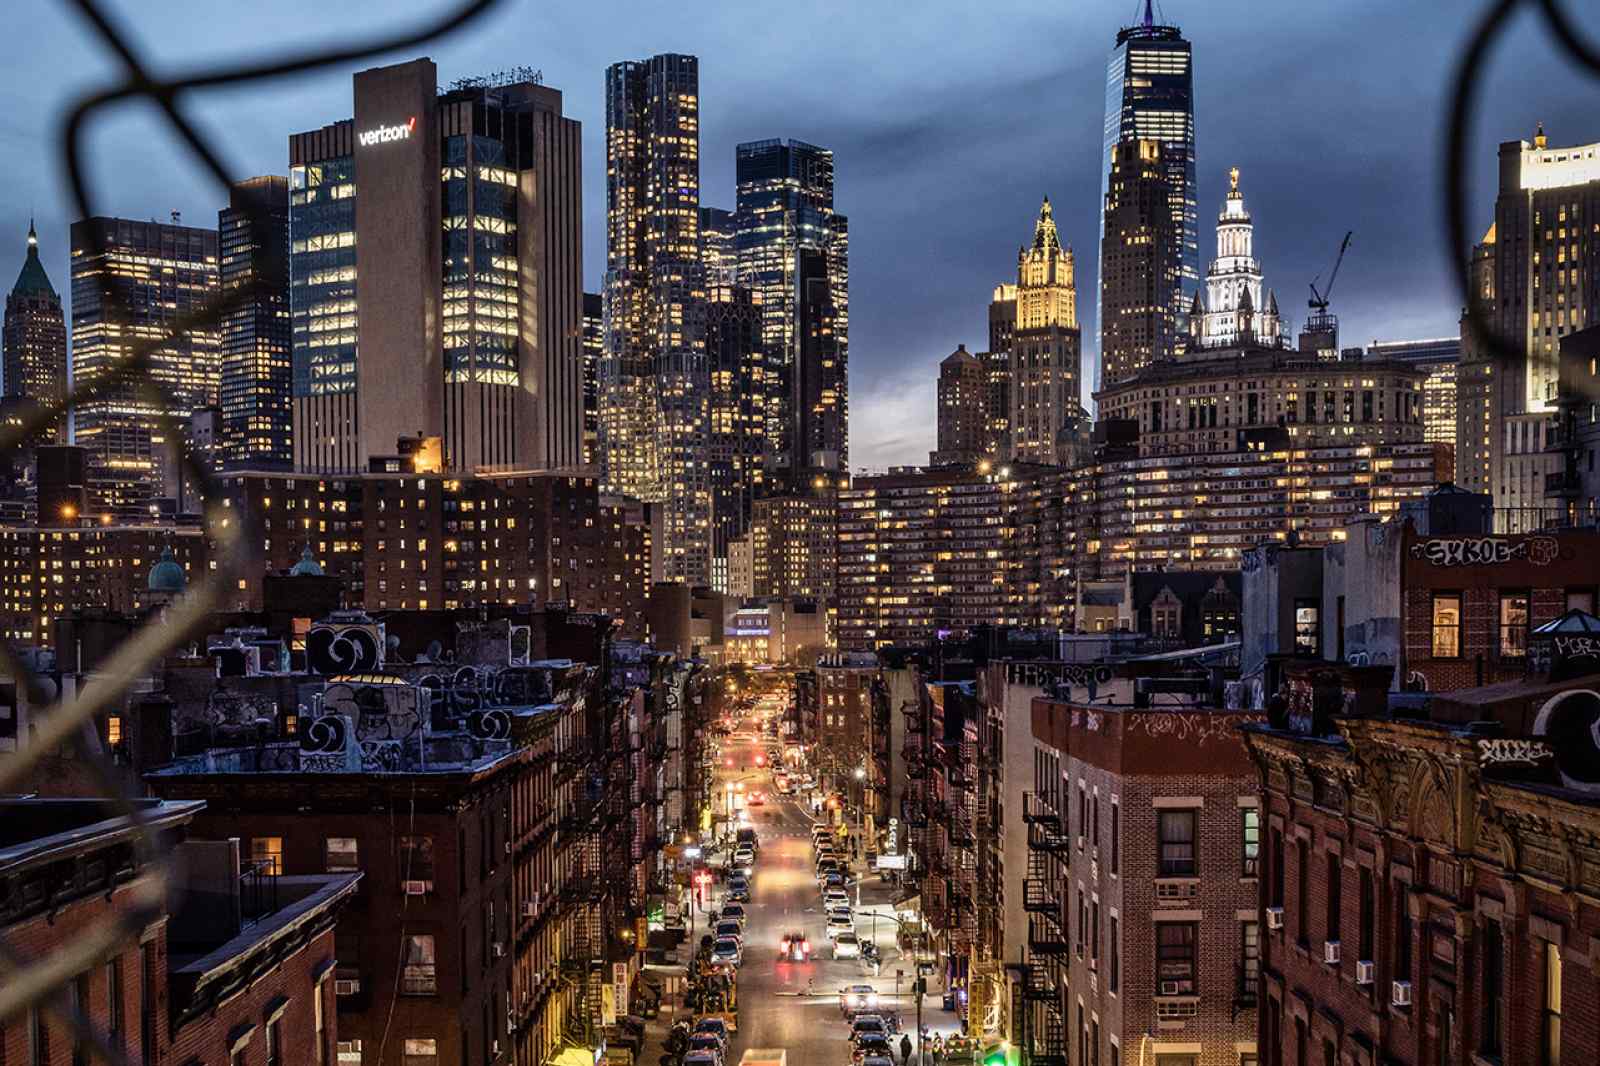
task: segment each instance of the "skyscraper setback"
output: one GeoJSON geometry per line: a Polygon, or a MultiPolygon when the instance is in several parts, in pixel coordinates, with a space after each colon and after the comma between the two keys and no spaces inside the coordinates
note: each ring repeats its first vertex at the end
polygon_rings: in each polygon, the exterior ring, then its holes
{"type": "MultiPolygon", "coordinates": [[[[1148,0],[1140,24],[1119,30],[1107,67],[1101,183],[1101,240],[1106,239],[1112,170],[1117,144],[1130,140],[1161,141],[1174,238],[1169,249],[1171,292],[1160,301],[1161,314],[1170,316],[1174,324],[1173,341],[1187,334],[1187,312],[1200,284],[1191,45],[1176,26],[1157,25],[1148,0]]],[[[1097,301],[1105,297],[1106,263],[1102,259],[1097,301]]],[[[1086,386],[1099,384],[1103,378],[1103,362],[1086,386]]],[[[1104,307],[1096,319],[1105,330],[1104,307]]],[[[1171,354],[1170,350],[1157,352],[1157,359],[1171,354]]]]}
{"type": "Polygon", "coordinates": [[[461,81],[439,94],[435,64],[425,59],[355,74],[353,118],[289,137],[293,372],[296,466],[339,473],[365,468],[372,455],[393,455],[402,437],[438,438],[446,470],[568,467],[582,462],[580,126],[562,115],[562,95],[527,72],[461,81]]]}
{"type": "Polygon", "coordinates": [[[163,341],[176,324],[205,305],[219,288],[217,230],[96,216],[71,225],[73,380],[84,385],[111,378],[141,342],[160,342],[151,355],[147,372],[110,382],[74,409],[76,443],[87,448],[112,494],[107,500],[112,506],[139,505],[157,496],[177,494],[178,484],[170,483],[171,461],[182,428],[195,410],[216,405],[219,385],[218,331],[190,327],[163,341]],[[146,382],[160,386],[161,396],[143,387],[146,382]]]}
{"type": "MultiPolygon", "coordinates": [[[[3,331],[3,359],[4,393],[7,398],[22,398],[41,404],[61,402],[67,389],[67,350],[65,324],[60,298],[50,281],[39,256],[37,235],[30,221],[24,264],[11,291],[6,298],[3,331]]],[[[53,436],[65,439],[64,419],[58,423],[53,436]]]]}
{"type": "Polygon", "coordinates": [[[230,191],[230,205],[219,213],[220,282],[224,291],[235,290],[236,301],[223,320],[221,334],[220,402],[223,428],[222,461],[226,467],[259,469],[290,468],[293,462],[292,373],[288,262],[289,251],[288,182],[284,176],[261,176],[237,184],[230,191]]]}
{"type": "Polygon", "coordinates": [[[736,158],[738,278],[757,295],[762,309],[762,335],[770,362],[778,374],[777,417],[769,421],[769,466],[782,471],[796,485],[809,480],[809,471],[844,469],[848,463],[848,220],[834,209],[834,159],[831,150],[802,142],[771,139],[738,145],[736,158]]]}

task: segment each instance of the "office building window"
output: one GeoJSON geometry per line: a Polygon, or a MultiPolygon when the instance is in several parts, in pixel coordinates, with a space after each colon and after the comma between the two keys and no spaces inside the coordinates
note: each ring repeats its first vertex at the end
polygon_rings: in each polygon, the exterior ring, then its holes
{"type": "Polygon", "coordinates": [[[1260,811],[1258,807],[1241,807],[1242,861],[1241,876],[1251,878],[1258,876],[1260,837],[1260,811]]]}
{"type": "Polygon", "coordinates": [[[265,864],[265,872],[274,875],[280,875],[284,872],[282,862],[282,837],[253,837],[251,841],[251,857],[253,862],[265,864]]]}
{"type": "Polygon", "coordinates": [[[328,837],[325,841],[325,870],[329,873],[360,872],[357,839],[348,837],[328,837]]]}
{"type": "Polygon", "coordinates": [[[403,969],[401,991],[405,995],[437,995],[435,942],[433,935],[411,935],[406,937],[406,946],[403,969]]]}
{"type": "Polygon", "coordinates": [[[1499,600],[1499,648],[1501,656],[1507,658],[1520,658],[1526,656],[1529,625],[1529,598],[1525,592],[1512,593],[1502,593],[1499,600]]]}
{"type": "Polygon", "coordinates": [[[1461,652],[1462,598],[1460,593],[1445,593],[1435,592],[1432,601],[1432,654],[1434,658],[1458,658],[1461,652]]]}
{"type": "Polygon", "coordinates": [[[1197,989],[1196,923],[1180,922],[1157,922],[1157,955],[1156,960],[1157,982],[1157,995],[1193,995],[1197,989]]]}
{"type": "Polygon", "coordinates": [[[1197,852],[1196,848],[1197,812],[1192,810],[1161,810],[1157,812],[1158,824],[1158,877],[1198,877],[1197,852]]]}
{"type": "Polygon", "coordinates": [[[1316,600],[1299,599],[1295,605],[1295,645],[1294,650],[1296,654],[1315,656],[1319,654],[1320,646],[1320,607],[1316,600]]]}
{"type": "Polygon", "coordinates": [[[1543,987],[1541,993],[1541,1066],[1561,1066],[1562,1012],[1562,962],[1559,945],[1547,940],[1544,944],[1543,987]]]}
{"type": "Polygon", "coordinates": [[[1483,924],[1480,950],[1482,981],[1482,1009],[1481,1050],[1486,1056],[1498,1058],[1502,1052],[1502,1019],[1504,984],[1504,946],[1501,926],[1497,921],[1489,920],[1483,924]]]}

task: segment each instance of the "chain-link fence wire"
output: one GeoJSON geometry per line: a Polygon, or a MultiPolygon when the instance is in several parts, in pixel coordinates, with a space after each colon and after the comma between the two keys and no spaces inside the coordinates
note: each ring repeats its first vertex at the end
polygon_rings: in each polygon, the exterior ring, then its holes
{"type": "MultiPolygon", "coordinates": [[[[12,452],[38,432],[64,423],[73,408],[124,390],[155,412],[167,440],[181,442],[178,476],[192,478],[204,503],[202,516],[212,538],[214,567],[169,609],[116,650],[74,696],[53,703],[46,689],[8,647],[0,646],[0,675],[12,676],[31,708],[49,707],[31,718],[34,729],[0,764],[0,794],[15,790],[45,754],[72,746],[103,798],[136,826],[135,863],[145,872],[116,912],[116,920],[92,927],[34,959],[0,936],[0,1022],[36,1006],[60,1021],[98,1060],[119,1065],[129,1061],[89,1020],[86,1008],[65,994],[71,980],[113,955],[163,911],[171,869],[135,800],[140,794],[137,780],[120,781],[98,745],[86,741],[99,713],[119,705],[135,682],[150,673],[173,649],[202,633],[209,617],[245,573],[251,553],[240,549],[260,539],[259,516],[220,507],[222,488],[173,413],[179,403],[150,373],[155,352],[195,330],[219,330],[229,311],[247,306],[261,291],[259,283],[221,289],[194,311],[175,319],[161,335],[127,345],[104,374],[75,383],[63,399],[43,405],[0,434],[0,455],[12,452]]],[[[184,98],[206,89],[263,82],[423,45],[480,17],[501,0],[469,0],[440,8],[410,29],[340,48],[286,52],[230,66],[205,67],[170,78],[154,74],[125,27],[118,26],[96,0],[70,0],[100,45],[115,55],[126,72],[123,82],[78,99],[61,125],[60,149],[71,190],[73,218],[96,217],[96,198],[85,177],[83,131],[88,119],[110,106],[142,100],[152,101],[223,191],[232,181],[219,152],[199,133],[183,112],[184,98]]],[[[98,276],[100,303],[108,320],[122,319],[126,310],[108,270],[98,276]]],[[[248,215],[257,247],[264,246],[270,219],[262,210],[248,215]]],[[[98,227],[85,227],[94,257],[104,252],[98,227]]]]}
{"type": "MultiPolygon", "coordinates": [[[[266,81],[422,45],[476,19],[501,0],[467,0],[388,38],[376,37],[348,47],[279,55],[231,66],[203,68],[170,79],[153,75],[128,34],[93,0],[71,0],[102,45],[117,57],[127,72],[124,81],[78,100],[62,124],[61,149],[76,218],[91,218],[98,212],[82,166],[82,130],[89,117],[112,105],[146,99],[158,105],[171,126],[224,190],[231,182],[219,154],[183,115],[183,96],[207,89],[266,81]]],[[[0,793],[13,789],[46,753],[74,743],[102,711],[115,705],[173,649],[200,633],[223,595],[244,573],[249,553],[234,548],[258,540],[258,516],[242,512],[214,513],[220,489],[205,461],[195,451],[171,413],[160,417],[167,439],[181,441],[179,476],[191,476],[207,504],[206,521],[216,541],[216,568],[163,615],[160,626],[147,626],[112,655],[74,697],[57,702],[35,718],[36,729],[19,751],[0,762],[0,793]]],[[[108,763],[81,744],[82,762],[105,798],[138,827],[137,860],[149,873],[114,923],[87,931],[41,959],[30,959],[0,936],[0,1021],[37,1004],[63,1022],[103,1061],[121,1065],[127,1061],[62,993],[73,977],[99,963],[161,912],[169,870],[136,804],[138,782],[117,782],[108,763]]],[[[1600,52],[1580,35],[1558,0],[1494,0],[1475,27],[1453,73],[1443,170],[1446,240],[1474,338],[1493,359],[1522,359],[1521,339],[1503,336],[1470,286],[1466,180],[1470,130],[1478,102],[1477,77],[1497,36],[1520,9],[1534,7],[1568,59],[1600,76],[1600,52]]],[[[221,291],[198,309],[176,320],[162,336],[134,342],[105,374],[75,384],[64,399],[37,408],[23,422],[0,431],[0,454],[11,452],[36,433],[65,419],[72,408],[124,387],[155,410],[172,411],[171,398],[149,373],[153,352],[196,329],[218,329],[229,310],[246,306],[258,290],[248,285],[221,291]]],[[[5,646],[0,646],[0,674],[10,674],[35,708],[50,702],[45,689],[5,646]]],[[[115,319],[122,306],[108,273],[101,272],[100,296],[108,317],[115,319]]],[[[260,233],[270,222],[257,213],[249,222],[260,233]]],[[[98,245],[100,232],[88,226],[91,242],[98,245]]]]}

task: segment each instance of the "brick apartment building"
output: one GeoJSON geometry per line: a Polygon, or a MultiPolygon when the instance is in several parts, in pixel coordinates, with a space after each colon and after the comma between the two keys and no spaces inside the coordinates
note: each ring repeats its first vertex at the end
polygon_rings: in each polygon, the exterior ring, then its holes
{"type": "MultiPolygon", "coordinates": [[[[335,923],[355,892],[360,873],[316,874],[299,878],[269,879],[239,857],[238,841],[191,839],[192,822],[204,814],[202,802],[135,801],[160,854],[173,856],[177,882],[155,914],[124,937],[114,939],[62,987],[62,1005],[82,1013],[102,1040],[136,1066],[183,1066],[199,1062],[332,1064],[339,1035],[334,1001],[335,923]]],[[[114,928],[155,884],[137,840],[140,830],[113,803],[97,799],[13,799],[0,802],[0,929],[10,949],[34,965],[57,957],[114,928]]],[[[36,1004],[0,1022],[0,1061],[38,1064],[90,1062],[89,1044],[36,1004]]]]}
{"type": "Polygon", "coordinates": [[[1531,631],[1574,608],[1594,614],[1600,589],[1600,534],[1592,530],[1566,530],[1517,535],[1447,534],[1427,537],[1407,528],[1402,545],[1404,636],[1403,660],[1410,686],[1438,692],[1522,679],[1528,676],[1531,631]]]}
{"type": "MultiPolygon", "coordinates": [[[[251,699],[156,702],[145,711],[173,717],[171,761],[146,772],[147,785],[165,799],[204,799],[208,808],[194,820],[196,835],[240,839],[250,858],[280,876],[360,870],[362,887],[339,929],[337,994],[341,1064],[502,1063],[537,1066],[561,1048],[565,1029],[588,1032],[590,960],[606,960],[620,927],[634,933],[631,919],[619,913],[607,887],[628,877],[602,869],[604,836],[632,848],[634,835],[616,831],[629,811],[622,784],[593,793],[579,783],[594,771],[606,779],[607,752],[631,749],[605,731],[600,670],[564,661],[481,669],[463,662],[431,678],[415,676],[427,667],[386,666],[380,659],[371,670],[342,677],[298,676],[301,706],[251,699]],[[248,723],[276,713],[267,740],[249,736],[248,723]],[[242,715],[245,721],[213,723],[218,714],[242,715]]],[[[152,728],[143,742],[148,748],[161,733],[152,728]]]]}
{"type": "Polygon", "coordinates": [[[1238,727],[1261,717],[1205,705],[1139,706],[1131,680],[1108,678],[1091,702],[1081,683],[1032,700],[1032,789],[1022,798],[1028,845],[1026,870],[1017,870],[1029,931],[1019,979],[1029,1011],[1023,1034],[1035,1063],[1186,1066],[1254,1066],[1256,1059],[1255,980],[1260,940],[1256,879],[1260,828],[1256,778],[1238,727]]]}
{"type": "Polygon", "coordinates": [[[1267,723],[1247,727],[1247,742],[1262,776],[1262,837],[1260,1061],[1266,1066],[1472,1063],[1529,1066],[1600,1061],[1600,984],[1595,966],[1600,937],[1600,810],[1595,785],[1596,746],[1590,732],[1600,679],[1595,674],[1552,682],[1538,679],[1437,695],[1397,718],[1362,695],[1373,687],[1355,669],[1306,663],[1290,671],[1288,703],[1267,723]]]}

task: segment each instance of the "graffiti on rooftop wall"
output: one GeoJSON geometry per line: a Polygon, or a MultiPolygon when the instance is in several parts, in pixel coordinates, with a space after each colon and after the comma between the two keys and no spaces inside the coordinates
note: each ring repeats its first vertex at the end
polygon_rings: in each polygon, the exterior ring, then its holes
{"type": "Polygon", "coordinates": [[[398,680],[391,683],[339,682],[327,685],[323,695],[324,714],[347,715],[355,724],[356,739],[361,742],[403,741],[419,733],[422,727],[418,687],[398,680]]]}
{"type": "Polygon", "coordinates": [[[331,676],[372,672],[381,669],[383,662],[384,633],[381,624],[324,624],[312,626],[306,638],[307,663],[312,672],[331,676]]]}
{"type": "Polygon", "coordinates": [[[1540,566],[1549,565],[1561,556],[1559,543],[1554,537],[1534,536],[1518,540],[1490,537],[1440,537],[1420,541],[1412,545],[1411,555],[1432,565],[1443,567],[1497,565],[1524,560],[1540,566]]]}
{"type": "Polygon", "coordinates": [[[1534,721],[1533,735],[1548,741],[1555,754],[1557,768],[1564,786],[1589,793],[1600,793],[1600,693],[1586,689],[1575,689],[1555,695],[1542,706],[1534,721]]]}

